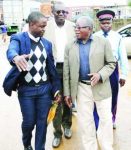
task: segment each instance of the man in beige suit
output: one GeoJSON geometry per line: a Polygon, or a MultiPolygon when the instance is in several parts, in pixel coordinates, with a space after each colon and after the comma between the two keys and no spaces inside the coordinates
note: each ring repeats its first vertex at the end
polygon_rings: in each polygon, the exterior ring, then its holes
{"type": "Polygon", "coordinates": [[[109,77],[112,73],[115,67],[116,63],[113,56],[110,43],[106,39],[92,35],[93,23],[92,19],[86,16],[81,16],[76,22],[76,28],[75,30],[77,38],[76,42],[73,43],[68,46],[65,51],[64,64],[64,74],[63,78],[64,86],[64,91],[65,101],[68,106],[71,107],[72,99],[77,98],[78,112],[78,118],[79,128],[81,131],[81,137],[83,144],[84,150],[97,150],[98,148],[96,136],[97,135],[98,140],[101,150],[113,150],[113,131],[112,126],[111,103],[111,89],[109,81],[109,77]],[[96,134],[94,121],[93,114],[94,106],[94,102],[95,102],[100,119],[99,127],[96,134]]]}
{"type": "MultiPolygon", "coordinates": [[[[75,34],[74,23],[73,23],[70,21],[66,20],[66,18],[67,12],[63,3],[58,2],[56,3],[55,3],[53,7],[53,11],[54,19],[51,20],[47,22],[47,24],[44,35],[46,39],[47,39],[52,42],[52,47],[55,60],[56,64],[56,68],[60,76],[63,85],[63,68],[64,56],[65,46],[75,38],[75,34]]],[[[54,137],[53,141],[52,146],[56,148],[57,147],[60,145],[62,137],[62,132],[61,125],[63,126],[64,130],[64,134],[65,138],[71,138],[72,134],[71,128],[72,122],[72,108],[69,108],[62,100],[62,104],[59,104],[57,110],[53,124],[55,130],[54,131],[54,137]]],[[[64,90],[62,89],[61,89],[62,91],[64,90]]]]}

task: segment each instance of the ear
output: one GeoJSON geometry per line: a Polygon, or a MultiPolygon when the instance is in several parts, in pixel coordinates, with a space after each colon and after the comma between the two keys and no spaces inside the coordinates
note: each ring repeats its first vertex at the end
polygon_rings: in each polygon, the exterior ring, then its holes
{"type": "Polygon", "coordinates": [[[92,33],[93,29],[92,26],[91,28],[90,26],[89,29],[92,33]]]}
{"type": "Polygon", "coordinates": [[[36,23],[34,22],[30,22],[29,25],[30,27],[34,25],[36,23]]]}
{"type": "Polygon", "coordinates": [[[53,9],[52,12],[53,16],[55,16],[55,11],[53,9]]]}

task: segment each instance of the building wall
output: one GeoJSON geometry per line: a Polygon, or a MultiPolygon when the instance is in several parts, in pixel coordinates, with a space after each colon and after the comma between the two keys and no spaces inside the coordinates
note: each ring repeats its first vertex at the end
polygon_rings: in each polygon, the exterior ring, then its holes
{"type": "Polygon", "coordinates": [[[81,6],[83,7],[67,7],[67,10],[69,14],[67,16],[68,19],[74,21],[80,16],[83,15],[87,15],[91,17],[92,19],[93,17],[93,9],[90,8],[92,7],[81,6]]]}
{"type": "Polygon", "coordinates": [[[23,4],[22,2],[24,1],[20,0],[5,0],[7,1],[3,1],[3,10],[4,22],[7,24],[14,24],[12,23],[17,24],[19,24],[21,21],[23,17],[23,9],[22,4],[23,4]]]}
{"type": "Polygon", "coordinates": [[[3,20],[3,1],[0,1],[0,20],[3,20]]]}
{"type": "Polygon", "coordinates": [[[35,11],[39,11],[40,9],[40,4],[42,3],[31,0],[4,0],[2,6],[3,4],[3,15],[4,21],[7,25],[12,24],[17,24],[19,27],[21,24],[23,19],[27,19],[28,16],[30,12],[35,11]]]}

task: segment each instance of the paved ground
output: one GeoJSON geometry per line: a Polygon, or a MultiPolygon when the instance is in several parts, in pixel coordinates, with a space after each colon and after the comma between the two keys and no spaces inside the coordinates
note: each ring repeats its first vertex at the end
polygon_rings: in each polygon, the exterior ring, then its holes
{"type": "MultiPolygon", "coordinates": [[[[8,45],[4,44],[6,45],[0,45],[0,150],[23,150],[23,148],[21,140],[21,115],[18,102],[16,93],[13,93],[12,97],[9,97],[4,94],[2,87],[2,82],[4,77],[8,70],[9,70],[10,66],[6,59],[5,52],[6,54],[6,46],[8,45]]],[[[120,90],[118,108],[117,119],[116,124],[117,122],[117,128],[114,132],[114,144],[115,150],[131,150],[131,60],[129,60],[129,73],[126,85],[122,88],[120,90]]],[[[79,136],[77,132],[77,117],[75,114],[73,117],[73,126],[72,128],[73,132],[73,136],[71,140],[67,140],[63,137],[61,145],[57,150],[82,150],[82,147],[79,136]]],[[[50,124],[48,130],[46,148],[46,150],[53,150],[51,145],[52,143],[53,135],[53,131],[52,124],[50,124]]],[[[34,138],[32,142],[33,144],[34,140],[34,138]]]]}

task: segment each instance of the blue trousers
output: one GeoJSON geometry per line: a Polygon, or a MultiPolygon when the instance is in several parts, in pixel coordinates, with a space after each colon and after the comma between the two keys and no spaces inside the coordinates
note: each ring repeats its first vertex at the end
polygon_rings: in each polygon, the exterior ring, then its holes
{"type": "MultiPolygon", "coordinates": [[[[119,87],[119,78],[118,65],[117,65],[114,71],[110,77],[110,81],[112,94],[112,120],[114,123],[116,118],[117,104],[118,97],[119,87]]],[[[99,117],[97,113],[96,107],[95,105],[94,112],[94,117],[96,129],[98,128],[99,121],[99,117]]]]}
{"type": "Polygon", "coordinates": [[[49,110],[51,106],[52,99],[51,94],[51,87],[50,83],[46,83],[45,85],[35,86],[20,86],[18,90],[18,96],[22,114],[23,118],[22,127],[23,138],[22,139],[24,147],[31,145],[32,133],[33,130],[36,125],[35,140],[35,150],[45,150],[45,146],[47,127],[47,117],[49,110]]]}

